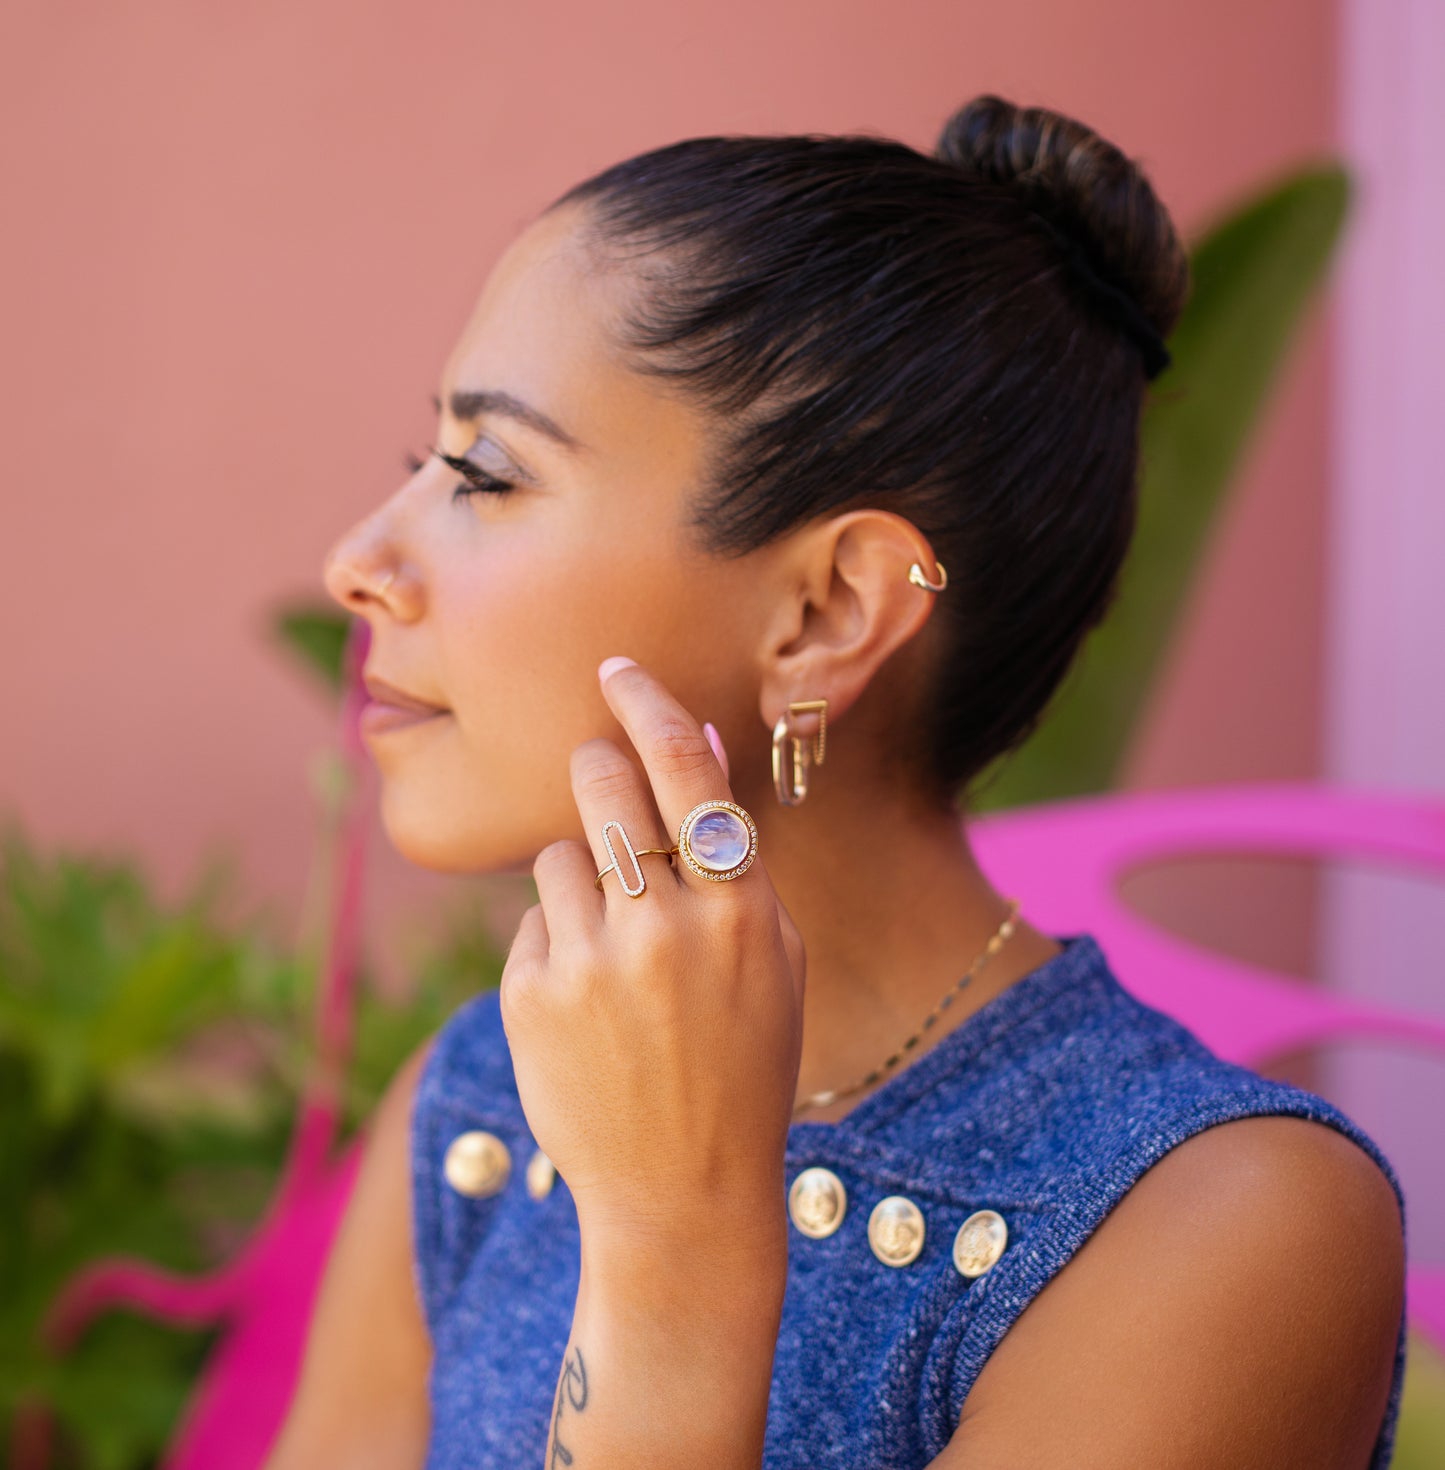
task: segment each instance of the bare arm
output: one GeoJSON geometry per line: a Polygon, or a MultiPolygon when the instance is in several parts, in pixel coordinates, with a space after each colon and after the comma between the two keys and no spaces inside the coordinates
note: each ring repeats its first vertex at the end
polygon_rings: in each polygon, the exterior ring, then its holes
{"type": "Polygon", "coordinates": [[[426,1386],[432,1348],[414,1283],[408,1124],[417,1080],[431,1045],[430,1039],[403,1064],[389,1085],[370,1122],[355,1186],[329,1255],[311,1319],[302,1367],[286,1420],[266,1460],[263,1470],[402,1470],[423,1465],[430,1423],[426,1386]]]}
{"type": "Polygon", "coordinates": [[[694,1222],[629,1222],[630,1228],[583,1234],[581,1277],[571,1333],[559,1372],[545,1457],[544,1470],[563,1470],[574,1463],[600,1470],[668,1470],[685,1465],[709,1466],[713,1470],[756,1470],[761,1463],[772,1372],[787,1272],[786,1220],[778,1204],[780,1187],[754,1202],[721,1192],[714,1208],[702,1210],[694,1222]]]}
{"type": "Polygon", "coordinates": [[[1307,1119],[1270,1115],[1216,1125],[1185,1140],[1145,1173],[1074,1257],[1028,1306],[992,1354],[967,1397],[955,1436],[932,1464],[940,1470],[1097,1470],[1167,1466],[1177,1470],[1365,1470],[1386,1406],[1404,1294],[1404,1252],[1398,1204],[1385,1176],[1363,1150],[1334,1129],[1307,1119]]]}

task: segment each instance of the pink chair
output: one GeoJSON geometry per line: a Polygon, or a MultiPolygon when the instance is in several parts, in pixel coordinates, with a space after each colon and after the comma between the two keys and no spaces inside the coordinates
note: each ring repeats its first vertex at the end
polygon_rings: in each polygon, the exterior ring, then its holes
{"type": "MultiPolygon", "coordinates": [[[[1218,849],[1400,859],[1445,869],[1445,804],[1274,783],[1176,794],[1109,795],[1017,810],[974,820],[969,827],[981,864],[1001,890],[1028,893],[1031,921],[1054,933],[1088,931],[1099,939],[1121,979],[1140,999],[1175,1016],[1225,1058],[1254,1067],[1276,1053],[1340,1038],[1376,1036],[1445,1050],[1445,1023],[1349,1000],[1196,948],[1149,925],[1118,902],[1113,885],[1120,874],[1143,863],[1218,849]]],[[[372,801],[370,771],[355,728],[369,629],[359,621],[347,649],[341,747],[356,779],[345,822],[332,944],[319,1001],[317,1054],[278,1192],[267,1215],[237,1259],[213,1275],[187,1282],[129,1261],[100,1262],[73,1280],[55,1303],[45,1330],[57,1348],[72,1342],[97,1313],[117,1305],[188,1325],[224,1322],[225,1332],[198,1382],[165,1462],[166,1470],[257,1470],[288,1408],[321,1269],[356,1173],[358,1144],[333,1157],[337,1128],[336,1086],[350,1055],[362,850],[372,801]]],[[[1413,1266],[1408,1273],[1407,1310],[1413,1324],[1445,1351],[1445,1271],[1413,1266]]],[[[44,1417],[35,1413],[18,1426],[15,1470],[43,1470],[49,1459],[44,1417]]]]}
{"type": "MultiPolygon", "coordinates": [[[[1196,947],[1149,924],[1118,900],[1115,883],[1125,872],[1148,863],[1217,851],[1365,858],[1445,871],[1445,801],[1343,791],[1302,783],[1278,783],[1135,795],[1117,794],[1021,809],[978,820],[970,828],[979,861],[996,885],[1007,891],[1027,891],[1032,919],[1055,933],[1089,930],[1100,940],[1121,980],[1138,998],[1177,1018],[1223,1058],[1257,1069],[1274,1055],[1321,1043],[1372,1037],[1445,1052],[1445,1021],[1357,1001],[1196,947]]],[[[1407,1271],[1407,1315],[1435,1345],[1445,1350],[1445,1270],[1416,1265],[1407,1271]]]]}

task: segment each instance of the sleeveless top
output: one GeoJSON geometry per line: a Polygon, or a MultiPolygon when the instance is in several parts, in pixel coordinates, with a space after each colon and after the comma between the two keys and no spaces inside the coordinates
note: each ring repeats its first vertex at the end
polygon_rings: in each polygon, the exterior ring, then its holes
{"type": "MultiPolygon", "coordinates": [[[[1124,989],[1092,935],[1054,936],[1063,950],[997,994],[836,1122],[798,1121],[789,1128],[785,1161],[788,1187],[804,1169],[826,1168],[844,1188],[842,1220],[825,1236],[788,1225],[789,1264],[767,1416],[763,1470],[918,1470],[941,1452],[957,1424],[965,1397],[994,1348],[1031,1300],[1070,1259],[1140,1175],[1176,1144],[1215,1124],[1249,1115],[1289,1114],[1318,1120],[1357,1142],[1386,1174],[1404,1211],[1403,1193],[1391,1163],[1361,1127],[1322,1097],[1222,1060],[1187,1028],[1124,989]],[[922,1216],[922,1249],[904,1265],[888,1264],[870,1246],[870,1214],[888,1196],[905,1196],[922,1216]],[[953,1259],[959,1229],[978,1211],[989,1211],[962,1233],[982,1274],[964,1275],[953,1259]]],[[[441,1028],[416,1090],[410,1125],[416,1282],[435,1352],[428,1385],[432,1418],[426,1470],[507,1470],[543,1455],[578,1284],[581,1239],[566,1182],[528,1179],[536,1148],[518,1098],[495,990],[465,1001],[441,1028]]],[[[1391,1459],[1405,1367],[1405,1320],[1402,1312],[1390,1392],[1369,1467],[1385,1470],[1391,1459]]]]}

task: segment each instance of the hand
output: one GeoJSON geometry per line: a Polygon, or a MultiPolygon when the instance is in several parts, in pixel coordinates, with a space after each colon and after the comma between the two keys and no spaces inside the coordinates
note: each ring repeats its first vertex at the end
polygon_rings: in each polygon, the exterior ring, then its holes
{"type": "MultiPolygon", "coordinates": [[[[541,901],[524,912],[500,980],[500,1004],[522,1105],[533,1134],[572,1192],[582,1229],[634,1240],[638,1232],[668,1240],[722,1239],[759,1206],[783,1212],[784,1147],[795,1098],[801,1047],[805,955],[801,938],[771,884],[761,850],[741,876],[720,882],[693,874],[679,854],[638,857],[647,886],[637,898],[626,894],[614,870],[595,887],[595,873],[610,862],[601,836],[604,822],[620,820],[636,849],[673,847],[682,818],[701,801],[733,798],[725,773],[698,723],[644,666],[616,668],[602,685],[604,697],[641,758],[647,780],[612,740],[598,736],[575,747],[570,763],[572,787],[588,843],[562,839],[539,851],[532,869],[541,901]]],[[[611,832],[629,886],[636,886],[635,872],[615,828],[611,832]]]]}

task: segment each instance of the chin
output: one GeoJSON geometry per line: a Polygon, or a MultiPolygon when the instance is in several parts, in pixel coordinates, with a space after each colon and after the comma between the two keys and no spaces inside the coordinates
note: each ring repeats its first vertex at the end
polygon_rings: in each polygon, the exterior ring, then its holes
{"type": "Polygon", "coordinates": [[[471,808],[463,801],[420,801],[384,781],[380,801],[380,822],[388,842],[403,859],[419,867],[445,874],[529,874],[537,853],[546,841],[531,842],[531,834],[514,834],[510,842],[503,823],[472,817],[471,808]]]}

